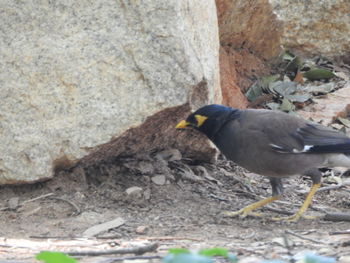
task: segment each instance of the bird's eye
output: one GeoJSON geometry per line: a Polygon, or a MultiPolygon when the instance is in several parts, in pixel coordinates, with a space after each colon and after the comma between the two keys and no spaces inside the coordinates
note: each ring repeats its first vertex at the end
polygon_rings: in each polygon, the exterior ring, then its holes
{"type": "Polygon", "coordinates": [[[198,127],[202,126],[204,122],[208,119],[208,117],[201,115],[196,115],[194,116],[197,122],[197,127],[198,127]]]}

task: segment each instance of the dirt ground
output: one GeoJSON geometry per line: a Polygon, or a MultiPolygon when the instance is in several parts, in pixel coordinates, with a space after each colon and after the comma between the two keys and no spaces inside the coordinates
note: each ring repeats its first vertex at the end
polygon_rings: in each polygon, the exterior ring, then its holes
{"type": "MultiPolygon", "coordinates": [[[[21,239],[38,241],[68,240],[82,237],[85,229],[120,217],[126,222],[120,226],[98,234],[98,240],[114,240],[114,245],[122,241],[145,240],[159,243],[158,251],[152,255],[164,255],[169,248],[182,247],[193,249],[214,247],[218,246],[227,248],[245,262],[257,262],[257,258],[290,260],[291,255],[300,255],[308,251],[313,251],[323,255],[339,258],[344,262],[349,262],[350,252],[350,234],[333,233],[350,229],[350,222],[343,221],[337,222],[327,221],[321,218],[312,220],[302,219],[297,223],[276,222],[269,219],[274,216],[280,216],[282,212],[295,211],[302,202],[312,182],[308,178],[294,177],[285,180],[285,195],[283,199],[261,210],[265,217],[228,218],[223,215],[224,211],[236,210],[261,198],[269,196],[271,192],[268,180],[258,175],[252,174],[219,157],[217,164],[200,163],[187,159],[183,159],[177,150],[172,149],[156,153],[149,153],[123,159],[96,167],[83,168],[79,167],[69,172],[61,172],[53,179],[46,182],[20,186],[1,186],[0,191],[0,259],[28,261],[32,261],[37,250],[28,248],[26,254],[14,249],[22,245],[9,245],[9,240],[21,239]],[[131,191],[134,186],[142,188],[131,191]]],[[[326,212],[348,212],[350,207],[350,186],[345,186],[335,190],[329,190],[318,192],[311,207],[306,214],[323,216],[326,212]]],[[[323,187],[349,182],[349,176],[325,172],[323,187]]],[[[96,262],[83,257],[80,261],[96,262]]]]}

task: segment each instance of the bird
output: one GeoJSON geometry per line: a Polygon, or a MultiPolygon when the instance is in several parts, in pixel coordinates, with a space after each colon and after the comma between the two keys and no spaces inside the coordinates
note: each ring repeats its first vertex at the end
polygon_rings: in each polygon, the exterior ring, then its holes
{"type": "Polygon", "coordinates": [[[250,214],[254,214],[254,210],[281,198],[283,193],[283,187],[282,178],[298,175],[310,176],[312,185],[303,203],[296,213],[291,216],[274,218],[278,220],[296,222],[302,217],[312,201],[313,197],[321,185],[322,173],[319,168],[345,167],[350,169],[350,138],[343,133],[330,128],[281,111],[276,111],[264,109],[238,109],[216,104],[212,104],[201,107],[174,127],[181,130],[187,127],[193,128],[206,135],[216,146],[226,158],[251,172],[268,177],[272,188],[272,196],[253,203],[237,211],[227,212],[226,215],[244,217],[250,214]]]}

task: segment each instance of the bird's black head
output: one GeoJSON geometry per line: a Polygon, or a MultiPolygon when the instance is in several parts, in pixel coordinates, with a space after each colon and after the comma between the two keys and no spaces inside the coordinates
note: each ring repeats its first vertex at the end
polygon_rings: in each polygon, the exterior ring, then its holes
{"type": "Polygon", "coordinates": [[[212,104],[213,105],[208,105],[201,108],[196,111],[188,116],[186,120],[183,120],[176,125],[176,128],[192,127],[200,131],[209,137],[209,139],[213,139],[217,131],[229,120],[233,119],[239,110],[228,107],[222,105],[212,104]]]}

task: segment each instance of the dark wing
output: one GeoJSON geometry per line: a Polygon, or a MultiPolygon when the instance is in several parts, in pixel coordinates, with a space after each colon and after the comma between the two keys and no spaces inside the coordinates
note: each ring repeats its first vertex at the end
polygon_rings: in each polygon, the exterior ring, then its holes
{"type": "Polygon", "coordinates": [[[302,139],[306,148],[308,148],[306,152],[311,153],[350,153],[350,138],[346,136],[346,135],[342,133],[320,125],[309,123],[303,127],[299,128],[296,133],[296,137],[297,136],[302,139]]]}
{"type": "Polygon", "coordinates": [[[241,132],[240,140],[252,141],[250,142],[245,142],[245,145],[250,144],[260,145],[259,148],[270,147],[275,151],[281,153],[341,153],[350,154],[350,138],[343,133],[332,129],[303,119],[298,117],[281,112],[275,111],[249,109],[244,111],[238,121],[240,122],[241,132]],[[257,138],[247,140],[248,134],[249,132],[249,138],[257,138]]]}
{"type": "Polygon", "coordinates": [[[305,124],[294,131],[290,133],[290,136],[300,143],[304,147],[301,149],[288,147],[276,144],[271,145],[273,149],[279,152],[290,153],[341,153],[350,154],[350,138],[344,134],[335,130],[316,124],[308,122],[305,122],[305,124]]]}

